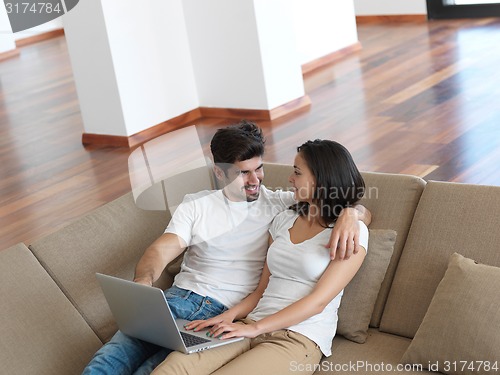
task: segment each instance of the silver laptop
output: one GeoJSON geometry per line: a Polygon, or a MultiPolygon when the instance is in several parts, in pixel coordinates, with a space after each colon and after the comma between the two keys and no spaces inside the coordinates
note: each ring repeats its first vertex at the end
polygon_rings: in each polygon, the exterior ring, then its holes
{"type": "Polygon", "coordinates": [[[164,294],[161,289],[144,285],[110,276],[97,273],[96,276],[100,284],[110,308],[120,330],[127,335],[170,349],[180,351],[188,354],[235,342],[244,338],[219,339],[206,337],[207,329],[198,332],[188,331],[182,327],[190,321],[182,319],[174,319],[164,294]]]}

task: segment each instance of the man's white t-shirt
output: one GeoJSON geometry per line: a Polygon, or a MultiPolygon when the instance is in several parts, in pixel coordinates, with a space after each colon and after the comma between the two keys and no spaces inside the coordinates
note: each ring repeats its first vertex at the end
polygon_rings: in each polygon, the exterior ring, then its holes
{"type": "Polygon", "coordinates": [[[273,192],[261,185],[259,198],[252,202],[232,202],[222,194],[222,190],[206,191],[186,195],[182,203],[175,212],[165,232],[175,234],[182,238],[189,247],[185,253],[180,272],[174,279],[174,285],[194,292],[203,296],[209,296],[216,299],[229,308],[238,303],[257,287],[265,260],[268,246],[269,227],[275,216],[295,203],[293,193],[280,191],[273,192]]]}
{"type": "MultiPolygon", "coordinates": [[[[326,229],[312,238],[297,244],[291,243],[289,231],[298,217],[297,212],[290,210],[286,210],[275,218],[269,230],[273,239],[273,243],[269,248],[267,256],[267,264],[271,273],[268,285],[256,308],[249,314],[248,318],[258,321],[281,310],[311,293],[319,280],[330,263],[329,249],[325,248],[331,234],[331,229],[326,229]]],[[[341,291],[325,308],[321,313],[315,315],[300,323],[286,328],[306,336],[317,344],[325,356],[331,355],[331,344],[336,331],[338,316],[337,312],[344,291],[341,291]]],[[[368,229],[364,223],[359,220],[360,230],[359,244],[368,250],[368,229]]]]}

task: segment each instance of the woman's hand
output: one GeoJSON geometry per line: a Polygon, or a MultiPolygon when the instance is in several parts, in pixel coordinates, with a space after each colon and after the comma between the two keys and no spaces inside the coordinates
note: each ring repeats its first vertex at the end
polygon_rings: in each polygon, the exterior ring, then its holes
{"type": "Polygon", "coordinates": [[[205,320],[195,320],[185,325],[184,328],[187,330],[199,331],[207,327],[211,327],[215,326],[219,324],[228,324],[234,322],[234,314],[228,310],[223,313],[209,319],[205,320]]]}
{"type": "Polygon", "coordinates": [[[256,324],[232,323],[221,323],[215,325],[207,332],[207,336],[212,337],[217,337],[223,339],[227,339],[235,337],[242,337],[253,338],[257,336],[261,333],[257,328],[256,324]]]}

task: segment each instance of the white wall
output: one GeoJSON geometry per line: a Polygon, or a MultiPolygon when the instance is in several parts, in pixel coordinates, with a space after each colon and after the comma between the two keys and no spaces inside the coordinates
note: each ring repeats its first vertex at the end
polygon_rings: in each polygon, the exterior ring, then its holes
{"type": "Polygon", "coordinates": [[[381,0],[377,1],[371,0],[354,0],[356,15],[390,15],[423,14],[427,14],[426,4],[426,0],[381,0]]]}
{"type": "Polygon", "coordinates": [[[61,17],[38,26],[25,30],[16,33],[12,33],[12,29],[9,21],[5,6],[1,5],[0,8],[0,53],[15,49],[16,48],[15,41],[43,33],[63,28],[62,18],[61,17]]]}
{"type": "Polygon", "coordinates": [[[297,50],[299,54],[299,60],[301,65],[334,52],[358,42],[353,0],[334,1],[328,0],[292,0],[290,3],[292,8],[296,39],[297,50]]]}
{"type": "Polygon", "coordinates": [[[16,49],[15,41],[10,24],[5,6],[0,5],[0,53],[6,52],[12,50],[16,49]]]}
{"type": "Polygon", "coordinates": [[[43,33],[48,32],[55,30],[62,29],[63,25],[62,16],[53,20],[32,28],[15,33],[14,36],[16,40],[29,37],[43,33]]]}

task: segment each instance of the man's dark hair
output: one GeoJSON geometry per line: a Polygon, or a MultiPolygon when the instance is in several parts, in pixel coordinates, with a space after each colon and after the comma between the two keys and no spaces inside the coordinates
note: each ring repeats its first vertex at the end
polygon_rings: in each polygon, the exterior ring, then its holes
{"type": "MultiPolygon", "coordinates": [[[[363,179],[348,150],[343,146],[336,142],[328,140],[316,140],[312,141],[308,141],[296,149],[301,154],[312,173],[315,179],[315,185],[313,201],[321,210],[321,216],[326,225],[329,226],[335,223],[342,209],[356,204],[363,196],[365,191],[365,184],[363,179]]],[[[309,203],[301,202],[292,207],[302,215],[306,215],[309,208],[309,203]]]]}
{"type": "Polygon", "coordinates": [[[264,155],[264,145],[265,141],[261,129],[255,123],[245,120],[241,120],[238,124],[218,129],[211,142],[210,146],[213,157],[216,164],[221,164],[222,169],[225,171],[224,164],[229,165],[237,162],[246,160],[264,155]]]}

